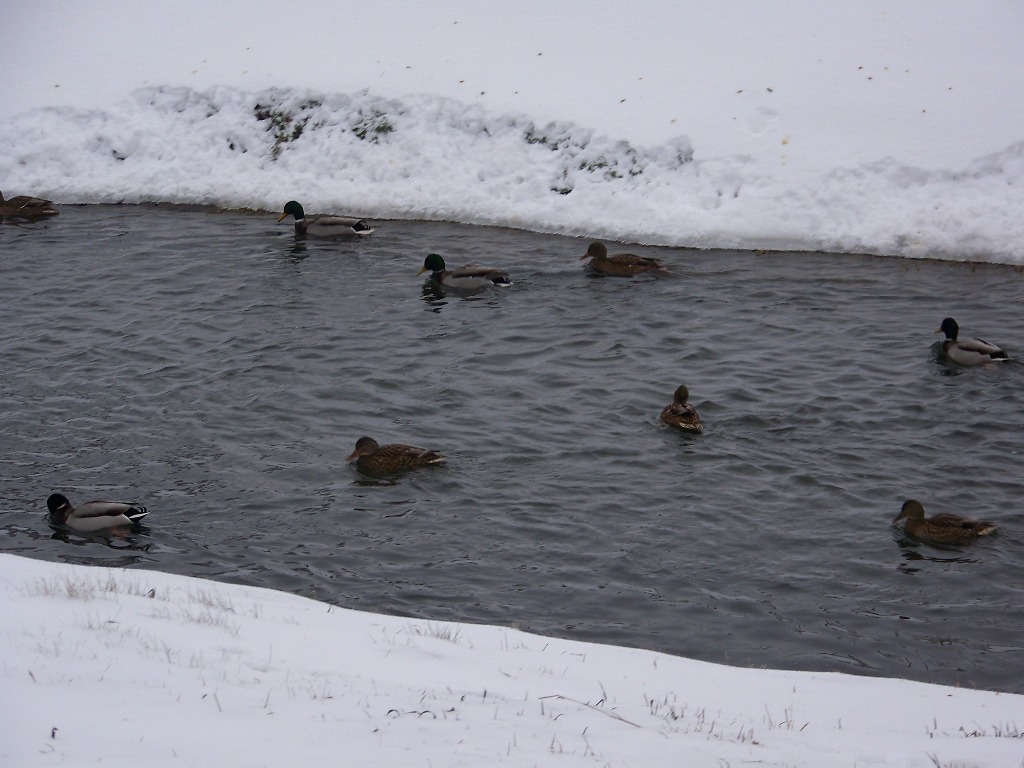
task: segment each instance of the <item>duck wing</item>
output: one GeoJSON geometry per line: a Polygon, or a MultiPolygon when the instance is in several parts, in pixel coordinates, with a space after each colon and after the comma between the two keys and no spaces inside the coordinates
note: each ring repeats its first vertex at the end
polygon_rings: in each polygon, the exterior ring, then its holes
{"type": "Polygon", "coordinates": [[[308,220],[303,228],[306,234],[319,237],[347,237],[347,238],[368,236],[374,232],[373,228],[363,220],[355,217],[331,216],[326,215],[314,217],[308,220]]]}
{"type": "Polygon", "coordinates": [[[385,452],[388,455],[407,461],[411,462],[416,466],[431,464],[442,463],[446,460],[444,456],[433,450],[420,448],[412,446],[399,444],[383,446],[377,453],[385,452]]]}
{"type": "Polygon", "coordinates": [[[993,359],[1002,359],[1007,357],[1006,352],[996,345],[979,338],[967,338],[969,339],[958,340],[957,345],[962,349],[991,357],[993,359]]]}
{"type": "Polygon", "coordinates": [[[983,365],[994,361],[1009,360],[1008,355],[996,346],[978,339],[950,340],[943,342],[942,353],[950,360],[958,364],[966,366],[983,365]]]}
{"type": "Polygon", "coordinates": [[[969,543],[978,537],[991,534],[996,530],[996,526],[990,522],[967,519],[954,514],[946,513],[940,513],[924,520],[909,520],[903,531],[913,537],[931,543],[946,545],[956,545],[969,543]]]}
{"type": "Polygon", "coordinates": [[[372,474],[388,474],[430,465],[443,463],[446,458],[435,451],[402,444],[389,444],[380,447],[372,453],[360,457],[357,464],[359,468],[372,474]]]}
{"type": "MultiPolygon", "coordinates": [[[[975,536],[987,535],[996,530],[996,526],[992,522],[960,518],[954,515],[950,515],[950,520],[943,522],[944,527],[975,536]]],[[[931,522],[935,522],[933,517],[931,522]]]]}
{"type": "Polygon", "coordinates": [[[631,276],[650,271],[668,271],[656,259],[630,254],[619,254],[602,259],[594,259],[590,264],[591,268],[600,273],[618,276],[631,276]]]}
{"type": "Polygon", "coordinates": [[[443,286],[456,289],[474,291],[495,286],[506,287],[512,284],[511,279],[507,273],[500,269],[470,265],[455,269],[432,273],[431,279],[443,286]]]}
{"type": "Polygon", "coordinates": [[[511,285],[512,281],[508,273],[503,270],[496,268],[484,266],[470,265],[464,266],[447,272],[449,278],[455,280],[467,278],[481,280],[485,280],[495,285],[511,285]]]}
{"type": "Polygon", "coordinates": [[[609,257],[610,260],[619,264],[642,267],[653,269],[663,269],[662,265],[655,259],[651,257],[640,256],[633,254],[620,254],[609,257]]]}
{"type": "Polygon", "coordinates": [[[81,519],[102,518],[107,517],[114,518],[123,516],[134,522],[140,520],[148,514],[147,507],[134,503],[116,502],[106,501],[89,501],[76,508],[69,516],[81,519]]]}
{"type": "Polygon", "coordinates": [[[51,201],[31,196],[17,196],[8,200],[4,200],[0,209],[4,214],[14,217],[24,217],[28,218],[57,215],[58,211],[53,205],[51,201]]]}
{"type": "Polygon", "coordinates": [[[661,414],[661,421],[669,425],[692,431],[702,431],[702,424],[700,418],[696,411],[689,405],[681,405],[673,403],[665,407],[661,414]]]}

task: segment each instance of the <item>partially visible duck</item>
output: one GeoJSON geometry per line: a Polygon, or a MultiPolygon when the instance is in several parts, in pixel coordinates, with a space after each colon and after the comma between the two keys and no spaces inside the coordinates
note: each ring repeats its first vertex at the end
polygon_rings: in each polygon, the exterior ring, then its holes
{"type": "Polygon", "coordinates": [[[439,464],[446,461],[445,457],[435,451],[402,444],[388,444],[381,446],[372,437],[362,436],[356,443],[355,450],[347,457],[346,461],[356,460],[357,468],[370,474],[390,474],[416,468],[439,464]]]}
{"type": "Polygon", "coordinates": [[[1008,359],[1007,353],[997,346],[984,340],[975,338],[959,339],[959,326],[955,319],[947,317],[942,322],[936,333],[944,333],[946,337],[941,344],[941,350],[943,355],[950,360],[960,365],[969,366],[984,364],[995,361],[1008,359]]]}
{"type": "Polygon", "coordinates": [[[672,402],[663,409],[660,415],[660,420],[667,425],[691,432],[701,432],[703,428],[699,415],[693,407],[688,404],[689,391],[685,385],[681,385],[676,389],[672,402]]]}
{"type": "Polygon", "coordinates": [[[0,218],[15,218],[36,219],[56,215],[60,213],[50,201],[35,197],[27,196],[17,196],[6,201],[0,191],[0,218]]]}
{"type": "Polygon", "coordinates": [[[905,534],[912,538],[926,543],[951,546],[967,544],[982,536],[988,535],[996,531],[997,527],[993,523],[968,519],[949,513],[941,513],[925,519],[923,504],[912,499],[904,503],[899,514],[893,521],[893,525],[905,519],[903,529],[905,534]]]}
{"type": "Polygon", "coordinates": [[[580,259],[590,259],[589,268],[598,274],[610,276],[632,276],[651,271],[666,271],[668,270],[655,259],[626,253],[609,256],[607,248],[602,242],[592,242],[586,252],[580,259]]]}
{"type": "Polygon", "coordinates": [[[294,217],[295,231],[297,235],[325,238],[359,238],[368,236],[374,232],[373,228],[362,219],[352,217],[332,216],[323,215],[306,218],[302,206],[294,200],[286,203],[278,221],[279,223],[290,215],[294,217]]]}
{"type": "Polygon", "coordinates": [[[137,524],[144,517],[148,514],[146,507],[133,503],[102,501],[89,501],[75,508],[65,496],[59,493],[54,493],[47,498],[47,505],[51,519],[55,523],[80,531],[91,532],[137,524]]]}
{"type": "Polygon", "coordinates": [[[508,273],[500,269],[489,267],[470,265],[447,271],[444,259],[435,252],[427,255],[422,266],[417,273],[418,275],[429,271],[431,280],[440,285],[447,287],[465,290],[476,290],[493,286],[507,287],[511,285],[512,281],[508,273]]]}

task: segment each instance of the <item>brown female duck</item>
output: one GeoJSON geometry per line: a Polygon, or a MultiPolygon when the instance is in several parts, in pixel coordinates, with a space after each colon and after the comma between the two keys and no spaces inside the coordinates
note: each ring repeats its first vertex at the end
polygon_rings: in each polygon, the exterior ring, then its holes
{"type": "Polygon", "coordinates": [[[898,516],[893,521],[894,525],[901,520],[905,520],[903,528],[905,534],[911,538],[930,544],[953,546],[967,544],[982,536],[989,535],[997,530],[996,525],[990,522],[967,519],[951,513],[940,513],[929,518],[925,518],[923,504],[912,499],[905,502],[898,516]]]}
{"type": "Polygon", "coordinates": [[[4,199],[2,192],[0,192],[0,218],[12,218],[35,219],[56,215],[59,213],[50,201],[35,197],[27,196],[17,196],[8,200],[4,199]]]}
{"type": "Polygon", "coordinates": [[[388,444],[381,446],[371,437],[363,436],[357,441],[354,452],[347,457],[347,461],[356,460],[357,469],[372,474],[389,474],[431,465],[440,464],[446,461],[445,457],[434,451],[401,444],[388,444]]]}
{"type": "Polygon", "coordinates": [[[703,428],[699,415],[693,407],[688,404],[689,391],[685,385],[680,385],[674,393],[673,402],[663,408],[659,418],[663,423],[690,432],[701,432],[703,428]]]}
{"type": "Polygon", "coordinates": [[[620,254],[609,256],[607,248],[602,242],[592,242],[586,252],[580,259],[591,259],[588,267],[596,273],[608,276],[620,276],[627,277],[653,271],[666,271],[668,270],[655,259],[631,254],[620,254]]]}

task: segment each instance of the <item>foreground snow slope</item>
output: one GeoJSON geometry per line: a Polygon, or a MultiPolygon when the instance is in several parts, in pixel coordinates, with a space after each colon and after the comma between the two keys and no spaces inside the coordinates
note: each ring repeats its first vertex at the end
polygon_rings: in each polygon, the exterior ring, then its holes
{"type": "Polygon", "coordinates": [[[4,617],[3,686],[8,706],[1,731],[0,754],[8,765],[82,764],[171,766],[219,764],[226,767],[295,764],[466,766],[493,765],[734,766],[748,764],[787,766],[1017,766],[1024,752],[1016,720],[1024,710],[1024,697],[885,679],[733,668],[634,650],[539,637],[503,627],[453,625],[354,612],[287,594],[157,573],[70,566],[0,554],[0,598],[4,617]]]}

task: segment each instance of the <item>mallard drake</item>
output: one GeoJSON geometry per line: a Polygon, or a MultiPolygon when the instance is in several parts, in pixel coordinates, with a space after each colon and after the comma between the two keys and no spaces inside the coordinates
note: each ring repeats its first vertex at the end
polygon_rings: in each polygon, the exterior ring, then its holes
{"type": "Polygon", "coordinates": [[[373,474],[389,474],[445,462],[446,458],[435,451],[402,444],[388,444],[381,446],[371,437],[363,436],[356,443],[354,452],[347,457],[346,461],[356,460],[357,466],[361,471],[373,474]]]}
{"type": "Polygon", "coordinates": [[[417,273],[419,275],[429,271],[431,280],[442,286],[465,290],[476,290],[493,286],[507,287],[513,283],[507,272],[496,268],[468,265],[452,270],[446,270],[444,259],[436,253],[431,253],[425,258],[424,263],[417,273]]]}
{"type": "Polygon", "coordinates": [[[651,271],[667,271],[667,268],[660,264],[656,259],[627,253],[609,256],[607,248],[602,242],[593,242],[579,260],[590,259],[589,268],[598,274],[610,276],[632,276],[651,271]]]}
{"type": "Polygon", "coordinates": [[[699,415],[693,407],[688,404],[689,391],[685,385],[680,385],[674,393],[673,402],[668,405],[661,411],[660,420],[667,425],[691,432],[701,432],[703,428],[699,415]]]}
{"type": "Polygon", "coordinates": [[[146,507],[133,503],[102,501],[89,501],[76,508],[70,502],[63,494],[55,493],[48,496],[47,505],[52,521],[79,531],[92,532],[136,524],[149,513],[146,507]]]}
{"type": "Polygon", "coordinates": [[[893,521],[893,525],[905,519],[903,529],[905,534],[914,539],[927,543],[941,545],[960,545],[969,543],[979,537],[988,535],[996,531],[997,527],[993,523],[968,519],[949,513],[941,513],[925,519],[923,505],[919,502],[911,499],[904,503],[899,514],[893,521]]]}
{"type": "Polygon", "coordinates": [[[6,201],[0,191],[0,217],[34,219],[57,215],[59,212],[50,201],[35,197],[27,196],[17,196],[6,201]]]}
{"type": "Polygon", "coordinates": [[[309,219],[305,218],[304,211],[301,205],[294,200],[286,203],[278,221],[279,223],[290,215],[294,217],[295,231],[297,235],[327,238],[359,238],[368,236],[374,232],[373,228],[363,220],[352,217],[330,216],[325,215],[315,216],[309,219]]]}
{"type": "Polygon", "coordinates": [[[941,353],[950,360],[960,365],[969,366],[990,363],[994,361],[1009,359],[1007,353],[997,346],[984,340],[975,338],[958,339],[959,327],[955,319],[947,317],[942,322],[936,333],[944,333],[946,337],[941,344],[941,353]]]}

